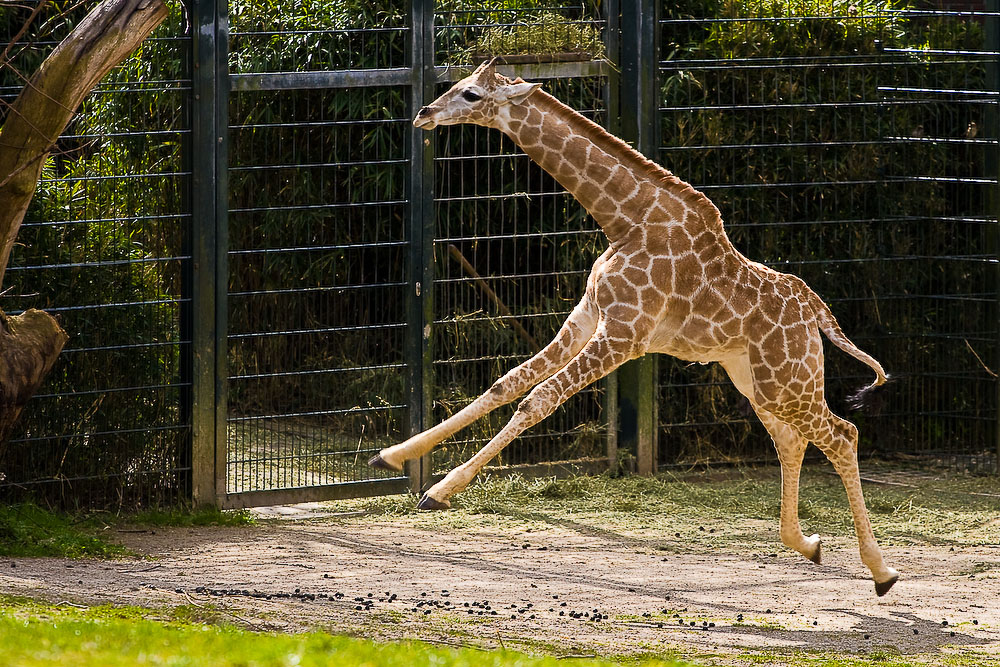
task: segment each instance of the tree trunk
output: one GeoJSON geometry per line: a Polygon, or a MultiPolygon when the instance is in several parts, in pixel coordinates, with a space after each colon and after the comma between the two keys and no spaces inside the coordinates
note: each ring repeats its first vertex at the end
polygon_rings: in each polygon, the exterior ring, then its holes
{"type": "MultiPolygon", "coordinates": [[[[48,56],[8,110],[0,135],[0,287],[3,280],[14,242],[35,189],[45,160],[82,101],[103,76],[128,56],[168,14],[164,0],[104,0],[92,10],[48,56]]],[[[0,311],[0,443],[5,442],[24,405],[51,369],[68,337],[53,317],[34,309],[10,318],[0,311]]]]}
{"type": "Polygon", "coordinates": [[[66,334],[53,317],[39,310],[30,309],[17,316],[8,316],[0,312],[0,366],[3,370],[0,374],[0,443],[6,442],[12,427],[29,398],[35,393],[50,370],[68,338],[66,334]]]}

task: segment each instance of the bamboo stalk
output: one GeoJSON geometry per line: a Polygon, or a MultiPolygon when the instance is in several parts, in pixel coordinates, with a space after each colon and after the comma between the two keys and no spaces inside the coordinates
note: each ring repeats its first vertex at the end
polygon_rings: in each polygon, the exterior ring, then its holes
{"type": "Polygon", "coordinates": [[[482,277],[454,244],[448,244],[448,250],[450,255],[460,264],[467,275],[472,278],[477,286],[495,306],[502,317],[507,318],[515,332],[525,341],[529,344],[534,352],[538,352],[541,348],[537,342],[512,315],[510,311],[482,277]]]}

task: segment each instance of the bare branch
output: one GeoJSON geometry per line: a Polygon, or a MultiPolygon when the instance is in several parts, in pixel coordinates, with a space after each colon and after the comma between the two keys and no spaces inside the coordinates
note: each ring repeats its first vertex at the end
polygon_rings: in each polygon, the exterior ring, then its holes
{"type": "Polygon", "coordinates": [[[27,31],[36,18],[47,4],[47,0],[38,3],[31,14],[11,40],[0,55],[1,62],[0,66],[6,65],[9,61],[9,53],[12,46],[19,41],[27,31]]]}

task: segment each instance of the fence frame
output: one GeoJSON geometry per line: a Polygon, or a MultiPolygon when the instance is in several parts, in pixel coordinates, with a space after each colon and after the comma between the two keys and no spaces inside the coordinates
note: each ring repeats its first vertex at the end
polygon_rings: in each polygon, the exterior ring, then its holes
{"type": "MultiPolygon", "coordinates": [[[[193,0],[145,50],[95,91],[94,108],[114,99],[122,131],[94,120],[86,106],[63,141],[93,155],[54,159],[52,177],[42,177],[34,217],[22,228],[24,251],[7,275],[25,276],[2,295],[12,314],[34,306],[65,314],[72,340],[49,384],[28,406],[21,435],[5,444],[0,495],[82,505],[193,500],[200,505],[236,507],[421,491],[496,430],[488,425],[388,477],[363,465],[376,449],[421,431],[480,392],[528,349],[496,337],[480,344],[477,333],[516,322],[523,314],[495,316],[443,252],[453,240],[482,257],[483,276],[546,332],[562,317],[602,240],[568,196],[497,136],[471,127],[432,134],[413,129],[407,120],[465,71],[442,65],[488,30],[533,23],[545,9],[446,7],[433,0],[392,1],[391,20],[365,19],[365,28],[337,23],[286,26],[286,13],[230,17],[230,0],[193,0]],[[307,48],[335,43],[330,60],[258,59],[270,42],[308,33],[307,48]],[[253,174],[299,173],[321,185],[283,200],[249,197],[251,181],[276,193],[271,177],[245,178],[253,174]],[[249,278],[272,279],[267,261],[241,263],[271,253],[303,262],[313,274],[278,276],[282,289],[236,287],[249,278]],[[339,324],[277,328],[285,298],[317,291],[334,296],[307,303],[300,312],[339,324]],[[339,151],[344,137],[368,136],[362,125],[378,126],[381,144],[339,151]],[[362,205],[344,228],[332,213],[283,217],[287,211],[344,209],[362,205]],[[291,391],[264,413],[252,393],[281,386],[291,391]],[[339,246],[281,241],[308,236],[313,224],[339,246]],[[279,121],[253,120],[261,103],[274,105],[279,121]],[[162,150],[163,160],[102,162],[162,150]],[[79,183],[83,206],[57,205],[79,183]],[[272,340],[288,361],[247,342],[272,340]],[[364,173],[386,178],[386,187],[367,189],[364,173]],[[369,347],[339,333],[361,337],[383,332],[369,347]],[[124,229],[137,236],[134,247],[119,246],[124,229]],[[87,280],[94,292],[61,288],[87,280]],[[262,224],[277,224],[260,239],[251,238],[262,224]],[[374,98],[391,101],[375,116],[374,98]],[[529,192],[531,203],[506,203],[529,192]],[[338,377],[356,383],[341,391],[338,377]]],[[[751,258],[804,276],[829,301],[849,332],[900,380],[874,397],[889,409],[854,417],[867,440],[860,452],[920,454],[930,463],[1000,474],[1000,384],[996,377],[1000,332],[1000,0],[983,0],[974,6],[951,0],[934,9],[872,9],[862,17],[820,7],[809,16],[745,13],[694,16],[657,0],[590,0],[554,9],[568,25],[604,26],[605,60],[504,65],[502,71],[580,95],[560,97],[721,203],[733,241],[751,258]],[[852,54],[822,40],[801,53],[739,51],[735,61],[706,39],[739,40],[742,30],[773,21],[815,25],[826,36],[830,18],[903,25],[899,40],[860,25],[867,41],[852,54]],[[836,171],[845,154],[879,169],[836,171]],[[856,284],[843,267],[865,265],[856,284]],[[872,152],[844,152],[855,140],[872,152]]],[[[719,368],[689,370],[673,361],[646,354],[589,389],[586,405],[535,429],[486,470],[491,475],[547,476],[623,468],[639,474],[700,463],[774,461],[768,437],[719,368]]],[[[838,398],[870,378],[837,353],[827,356],[830,406],[843,414],[838,398]]],[[[21,89],[16,80],[0,91],[5,99],[21,89]]]]}
{"type": "MultiPolygon", "coordinates": [[[[187,244],[191,259],[185,266],[181,332],[191,346],[182,346],[183,419],[190,420],[191,491],[194,504],[233,507],[325,500],[420,491],[435,480],[429,458],[410,462],[401,477],[259,491],[227,493],[227,367],[229,98],[231,92],[395,86],[408,90],[410,117],[434,97],[437,85],[458,79],[459,71],[435,63],[435,1],[413,0],[410,4],[408,31],[408,66],[376,69],[241,74],[229,72],[229,20],[227,0],[194,0],[190,7],[192,63],[190,107],[191,131],[186,153],[190,169],[192,226],[187,244]]],[[[603,4],[607,61],[563,62],[509,66],[509,71],[530,80],[604,76],[604,94],[608,128],[655,161],[659,144],[658,40],[661,2],[608,0],[603,4]]],[[[412,435],[432,426],[433,359],[429,336],[434,319],[435,145],[424,132],[408,128],[407,220],[408,266],[404,361],[407,367],[408,432],[412,435]]],[[[608,421],[607,460],[584,464],[547,463],[513,468],[528,475],[600,471],[616,464],[621,451],[633,455],[635,473],[646,475],[656,472],[658,457],[658,363],[655,354],[630,362],[606,379],[605,413],[608,421]]],[[[987,74],[993,90],[1000,89],[1000,0],[987,0],[986,25],[988,47],[997,55],[987,74]]],[[[1000,136],[1000,111],[988,118],[990,136],[1000,136]]],[[[989,175],[997,174],[999,157],[994,149],[986,166],[989,175]]],[[[991,209],[1000,213],[1000,186],[993,185],[991,209]]],[[[993,255],[1000,257],[1000,225],[995,225],[993,255]]],[[[1000,258],[995,263],[998,306],[1000,302],[1000,258]]],[[[995,428],[995,450],[1000,456],[1000,428],[995,428]]],[[[1000,386],[997,382],[997,402],[1000,406],[1000,386]]]]}
{"type": "Polygon", "coordinates": [[[191,299],[182,328],[191,345],[183,366],[189,375],[190,392],[188,399],[191,423],[192,497],[196,505],[215,504],[219,488],[225,490],[226,378],[226,328],[228,184],[228,88],[225,77],[228,72],[228,5],[226,0],[194,0],[191,17],[193,25],[192,124],[190,149],[192,194],[191,260],[186,272],[191,299]]]}

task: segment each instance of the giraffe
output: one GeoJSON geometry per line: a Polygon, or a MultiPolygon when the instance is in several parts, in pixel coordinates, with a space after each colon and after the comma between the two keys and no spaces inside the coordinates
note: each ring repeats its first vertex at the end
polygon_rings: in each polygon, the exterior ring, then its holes
{"type": "Polygon", "coordinates": [[[505,374],[490,389],[443,422],[399,444],[384,449],[369,461],[373,467],[400,472],[404,462],[425,455],[435,446],[486,413],[527,393],[506,425],[483,448],[428,489],[418,504],[419,509],[447,509],[450,497],[464,489],[477,473],[520,433],[545,418],[572,395],[627,362],[649,352],[666,353],[690,362],[719,362],[741,394],[746,397],[774,441],[781,469],[780,537],[783,543],[818,564],[822,558],[819,535],[804,536],[798,518],[798,486],[805,449],[811,441],[828,457],[843,482],[851,508],[862,561],[872,573],[877,594],[882,597],[898,579],[897,571],[886,565],[872,530],[862,493],[857,456],[858,428],[832,413],[825,400],[822,332],[837,347],[870,367],[877,374],[871,389],[887,381],[882,365],[847,339],[826,304],[798,277],[776,271],[745,257],[729,242],[718,208],[703,194],[539,88],[541,84],[500,76],[489,60],[418,113],[412,124],[428,131],[439,125],[472,123],[500,130],[580,201],[602,229],[610,244],[591,269],[583,296],[552,341],[531,358],[505,374]]]}

